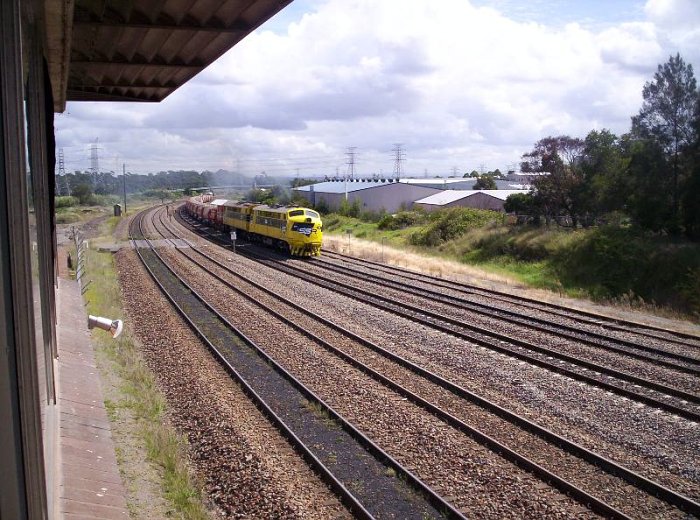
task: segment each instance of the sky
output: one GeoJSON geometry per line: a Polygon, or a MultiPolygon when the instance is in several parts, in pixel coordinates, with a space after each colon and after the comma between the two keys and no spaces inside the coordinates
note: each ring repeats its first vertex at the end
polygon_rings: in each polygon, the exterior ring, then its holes
{"type": "Polygon", "coordinates": [[[552,135],[583,137],[592,130],[608,129],[618,134],[629,131],[631,117],[640,111],[644,83],[651,80],[659,65],[678,52],[693,67],[697,77],[700,70],[700,0],[328,0],[296,0],[160,104],[69,102],[66,111],[55,118],[57,147],[63,148],[67,172],[90,168],[90,146],[97,140],[101,169],[142,173],[184,169],[202,171],[223,169],[254,175],[310,177],[348,173],[349,149],[353,146],[356,176],[391,175],[395,168],[396,145],[400,143],[402,176],[434,176],[461,175],[472,170],[517,169],[520,159],[539,139],[552,135]]]}

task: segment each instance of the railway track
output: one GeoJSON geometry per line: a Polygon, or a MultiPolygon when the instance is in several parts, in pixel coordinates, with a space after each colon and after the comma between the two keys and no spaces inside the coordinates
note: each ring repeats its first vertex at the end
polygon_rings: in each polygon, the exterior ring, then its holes
{"type": "Polygon", "coordinates": [[[393,458],[386,453],[275,361],[262,349],[224,318],[189,285],[170,268],[145,236],[142,227],[145,211],[134,218],[130,232],[136,252],[153,279],[190,327],[194,330],[226,370],[307,462],[333,490],[345,506],[358,518],[465,518],[462,514],[393,458]],[[360,474],[366,485],[359,487],[354,484],[360,474]]]}
{"type": "Polygon", "coordinates": [[[696,352],[700,353],[700,336],[666,329],[654,326],[607,316],[579,309],[575,309],[552,303],[532,299],[457,281],[444,279],[403,268],[354,257],[337,252],[324,250],[324,256],[341,261],[345,264],[363,267],[371,266],[373,270],[415,282],[421,282],[438,288],[451,290],[466,296],[486,297],[491,302],[498,302],[515,305],[530,312],[534,311],[542,313],[550,318],[557,317],[576,321],[578,325],[586,325],[594,328],[603,326],[607,331],[615,331],[623,333],[631,333],[641,337],[678,345],[696,352]]]}
{"type": "Polygon", "coordinates": [[[462,297],[445,294],[435,289],[416,286],[414,278],[410,283],[383,278],[373,273],[347,266],[342,266],[321,260],[313,265],[320,265],[325,270],[345,276],[350,276],[389,289],[397,289],[412,294],[417,295],[461,309],[509,323],[526,326],[531,329],[552,334],[603,350],[616,353],[700,377],[700,358],[695,357],[645,345],[638,342],[627,340],[588,330],[583,330],[578,326],[555,323],[545,319],[532,316],[527,316],[509,309],[472,301],[462,297]]]}
{"type": "MultiPolygon", "coordinates": [[[[365,303],[370,302],[376,307],[471,342],[485,348],[513,357],[591,385],[597,386],[621,396],[700,423],[700,395],[641,377],[585,359],[564,353],[509,335],[496,332],[481,326],[476,326],[460,318],[451,318],[443,312],[433,312],[421,307],[403,302],[400,298],[382,296],[375,291],[359,288],[355,284],[345,283],[333,278],[308,273],[305,262],[278,262],[282,257],[269,252],[255,253],[255,248],[242,248],[239,252],[273,268],[327,289],[365,303]]],[[[223,245],[227,244],[227,237],[216,233],[208,233],[211,239],[223,245]]]]}
{"type": "Polygon", "coordinates": [[[596,478],[607,489],[621,489],[630,484],[639,492],[658,496],[668,504],[694,514],[700,512],[697,503],[606,458],[582,447],[447,380],[307,310],[300,312],[295,303],[233,270],[229,266],[194,248],[184,248],[177,251],[218,281],[289,326],[294,328],[343,360],[432,413],[451,426],[458,429],[512,462],[526,469],[545,481],[554,482],[559,489],[592,506],[594,510],[607,516],[626,517],[625,513],[594,497],[585,490],[559,476],[563,473],[584,482],[596,478]],[[355,343],[355,347],[341,349],[310,331],[320,329],[355,343]],[[478,424],[489,424],[490,432],[486,433],[469,425],[460,418],[471,414],[472,422],[478,416],[478,424]],[[250,294],[266,295],[269,302],[278,302],[285,310],[272,310],[260,303],[265,297],[250,294]],[[513,444],[514,430],[519,435],[518,452],[505,444],[513,444]],[[437,406],[434,402],[450,402],[447,410],[437,406]],[[387,372],[395,374],[396,380],[383,375],[387,372]],[[383,362],[377,363],[375,353],[383,357],[383,362]],[[464,414],[465,407],[471,407],[470,414],[464,414]],[[523,450],[530,453],[533,458],[522,455],[523,450]],[[560,475],[550,470],[553,464],[560,475]],[[497,440],[499,433],[506,443],[497,440]]]}
{"type": "Polygon", "coordinates": [[[697,406],[700,401],[700,397],[692,393],[649,380],[573,356],[561,353],[549,348],[470,324],[462,319],[451,318],[415,305],[406,303],[399,299],[381,295],[374,291],[360,288],[333,278],[310,274],[302,268],[280,263],[275,259],[250,252],[242,253],[267,266],[327,289],[386,311],[486,348],[513,357],[566,376],[604,389],[633,400],[700,423],[700,413],[697,406]]]}

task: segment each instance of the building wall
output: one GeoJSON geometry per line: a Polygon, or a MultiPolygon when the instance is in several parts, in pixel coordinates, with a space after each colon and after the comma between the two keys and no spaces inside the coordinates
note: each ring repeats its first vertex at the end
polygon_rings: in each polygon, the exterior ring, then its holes
{"type": "Polygon", "coordinates": [[[418,204],[415,205],[429,212],[452,207],[468,207],[476,209],[483,209],[497,211],[504,211],[504,205],[505,201],[480,191],[473,194],[453,202],[444,205],[418,204]]]}
{"type": "Polygon", "coordinates": [[[43,4],[31,1],[3,0],[0,4],[0,33],[4,37],[0,49],[0,207],[0,342],[3,346],[0,356],[0,455],[4,470],[0,476],[0,518],[25,519],[43,519],[48,517],[48,489],[53,487],[54,465],[52,436],[47,435],[48,420],[56,415],[53,364],[55,353],[55,237],[53,225],[53,106],[45,59],[43,13],[43,4]]]}
{"type": "Polygon", "coordinates": [[[504,211],[504,205],[505,201],[487,194],[487,193],[481,191],[457,202],[455,203],[464,202],[463,206],[478,209],[484,209],[498,211],[504,211]]]}
{"type": "MultiPolygon", "coordinates": [[[[348,192],[348,201],[351,205],[355,200],[359,200],[362,211],[368,211],[379,212],[383,210],[390,213],[395,213],[403,207],[410,208],[415,201],[441,191],[440,189],[397,183],[388,183],[388,184],[355,191],[348,192]]],[[[330,193],[297,191],[297,193],[305,197],[311,205],[317,205],[323,200],[331,210],[337,210],[345,198],[345,193],[330,193]]]]}

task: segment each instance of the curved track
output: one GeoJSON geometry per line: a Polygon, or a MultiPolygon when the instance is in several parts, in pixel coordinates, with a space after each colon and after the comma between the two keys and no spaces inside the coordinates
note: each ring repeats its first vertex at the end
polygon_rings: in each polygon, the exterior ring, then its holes
{"type": "MultiPolygon", "coordinates": [[[[539,438],[538,449],[543,449],[541,440],[551,444],[548,449],[561,450],[567,453],[549,456],[551,460],[564,460],[573,457],[590,465],[586,470],[580,467],[575,471],[592,476],[600,468],[609,475],[597,478],[618,478],[637,487],[640,491],[657,495],[670,504],[698,514],[698,507],[696,503],[605,458],[559,436],[452,383],[341,328],[306,310],[307,317],[335,330],[377,353],[404,369],[425,380],[417,385],[420,389],[427,385],[435,385],[442,391],[448,391],[455,397],[474,403],[496,416],[539,438]]],[[[586,492],[484,433],[469,426],[449,413],[396,382],[388,378],[352,356],[334,347],[327,342],[314,336],[315,341],[326,344],[324,348],[332,351],[340,357],[433,413],[452,426],[476,438],[485,445],[544,479],[555,482],[557,486],[581,500],[596,504],[594,509],[606,515],[624,515],[602,501],[594,502],[586,492]]],[[[285,301],[282,297],[233,272],[225,265],[195,249],[178,250],[232,290],[236,290],[245,296],[244,292],[205,265],[210,262],[229,276],[234,276],[260,291],[266,292],[276,300],[285,301]],[[202,256],[199,261],[193,258],[192,254],[202,256]]],[[[295,322],[276,313],[277,317],[292,326],[295,322]]],[[[311,336],[306,328],[301,328],[303,332],[311,336]]],[[[292,302],[286,301],[289,307],[293,306],[292,302]]],[[[607,486],[616,486],[613,482],[607,486]]]]}
{"type": "Polygon", "coordinates": [[[695,393],[629,373],[579,356],[566,353],[484,327],[474,325],[459,317],[452,317],[444,311],[431,311],[423,305],[405,303],[401,297],[383,295],[375,289],[358,287],[357,282],[344,283],[337,278],[308,273],[308,267],[316,262],[279,262],[283,257],[251,248],[239,251],[272,268],[362,302],[371,302],[374,306],[424,325],[495,351],[612,392],[627,398],[695,421],[700,423],[700,397],[695,393]]]}
{"type": "Polygon", "coordinates": [[[136,216],[130,229],[132,242],[144,265],[164,294],[224,367],[262,411],[333,490],[357,518],[465,518],[462,514],[369,439],[281,366],[222,316],[189,285],[170,268],[145,235],[141,224],[148,210],[136,216]],[[360,474],[369,484],[360,488],[349,489],[360,474]],[[300,407],[298,403],[310,403],[300,407]]]}

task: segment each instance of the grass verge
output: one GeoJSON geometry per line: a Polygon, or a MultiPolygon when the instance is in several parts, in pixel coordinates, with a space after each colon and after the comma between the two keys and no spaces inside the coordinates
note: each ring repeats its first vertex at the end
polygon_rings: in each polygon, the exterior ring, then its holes
{"type": "MultiPolygon", "coordinates": [[[[118,409],[124,409],[134,417],[138,429],[134,433],[146,449],[148,461],[162,469],[162,486],[165,497],[182,518],[190,520],[206,520],[210,517],[202,502],[199,487],[189,475],[186,464],[186,440],[175,432],[165,419],[167,405],[164,398],[158,389],[152,374],[145,364],[132,337],[127,329],[116,341],[105,334],[93,334],[93,341],[99,354],[109,361],[120,382],[121,399],[107,403],[109,418],[114,418],[118,409]]],[[[92,240],[86,258],[86,278],[92,280],[85,294],[88,312],[94,315],[114,317],[125,315],[118,280],[112,253],[97,252],[96,247],[102,241],[111,242],[111,232],[119,219],[109,218],[100,228],[102,238],[92,240]]]]}
{"type": "Polygon", "coordinates": [[[330,239],[335,234],[336,249],[351,250],[351,238],[359,238],[435,259],[451,260],[482,270],[483,274],[499,276],[535,289],[543,289],[574,298],[588,298],[594,301],[647,312],[667,317],[696,321],[700,315],[700,245],[664,236],[653,236],[634,229],[614,226],[574,230],[541,227],[537,228],[508,225],[503,218],[491,220],[481,212],[447,211],[412,219],[409,212],[399,213],[381,229],[390,216],[378,224],[335,214],[324,217],[324,231],[330,239]]]}

